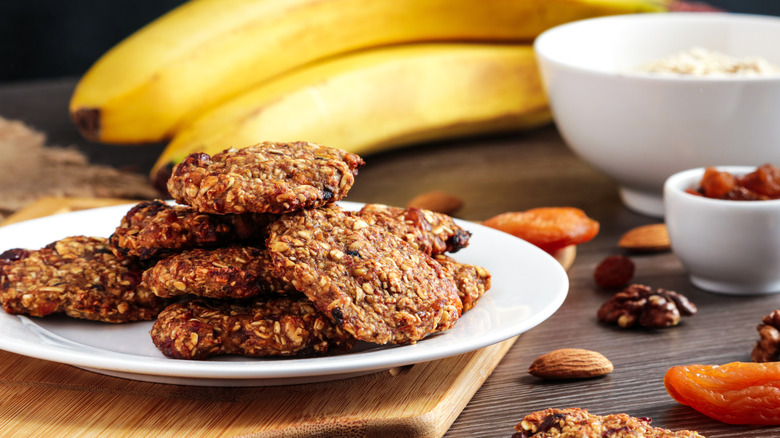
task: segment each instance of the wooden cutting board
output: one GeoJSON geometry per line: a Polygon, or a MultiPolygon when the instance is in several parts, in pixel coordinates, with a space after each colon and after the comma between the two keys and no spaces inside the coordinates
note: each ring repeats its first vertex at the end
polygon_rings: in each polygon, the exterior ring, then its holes
{"type": "MultiPolygon", "coordinates": [[[[313,436],[380,437],[442,437],[447,430],[515,341],[517,337],[464,355],[394,369],[364,376],[322,383],[267,387],[195,387],[142,382],[106,376],[66,365],[35,359],[0,351],[0,434],[7,436],[216,437],[309,437],[313,436]]],[[[45,198],[7,218],[1,225],[53,214],[130,202],[126,200],[45,198]]]]}

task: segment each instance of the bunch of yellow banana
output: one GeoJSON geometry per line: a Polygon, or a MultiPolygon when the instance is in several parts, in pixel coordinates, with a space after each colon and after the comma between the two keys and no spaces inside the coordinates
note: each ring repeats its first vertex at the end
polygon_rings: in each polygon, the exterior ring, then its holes
{"type": "Polygon", "coordinates": [[[509,45],[425,44],[395,46],[350,54],[292,73],[253,89],[213,109],[177,133],[159,158],[154,170],[171,163],[180,162],[188,153],[204,151],[212,154],[229,146],[241,147],[257,143],[261,139],[280,141],[305,140],[366,153],[397,145],[433,139],[535,126],[550,120],[546,97],[538,74],[532,48],[526,45],[509,45]]]}
{"type": "Polygon", "coordinates": [[[529,44],[541,31],[561,23],[600,15],[665,11],[667,0],[191,0],[136,32],[101,57],[77,84],[70,105],[71,116],[85,137],[100,142],[134,144],[157,142],[174,138],[158,165],[181,158],[188,149],[211,151],[269,140],[309,140],[359,150],[485,130],[531,126],[550,119],[529,44]]]}

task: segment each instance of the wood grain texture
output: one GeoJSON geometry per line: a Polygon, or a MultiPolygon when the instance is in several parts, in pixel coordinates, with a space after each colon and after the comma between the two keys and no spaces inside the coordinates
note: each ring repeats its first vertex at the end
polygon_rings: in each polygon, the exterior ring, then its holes
{"type": "Polygon", "coordinates": [[[393,373],[383,372],[355,378],[313,384],[266,387],[194,387],[130,381],[82,370],[66,365],[0,352],[0,430],[3,436],[23,436],[200,437],[300,437],[323,436],[385,437],[441,437],[515,340],[513,338],[478,351],[446,359],[405,367],[393,373]]]}

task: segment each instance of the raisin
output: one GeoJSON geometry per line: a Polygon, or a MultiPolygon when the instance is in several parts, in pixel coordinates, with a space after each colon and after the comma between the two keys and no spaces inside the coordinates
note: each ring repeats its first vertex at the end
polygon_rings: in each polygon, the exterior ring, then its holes
{"type": "Polygon", "coordinates": [[[342,312],[340,308],[335,308],[330,311],[331,316],[335,323],[342,327],[343,324],[343,319],[344,317],[342,312]]]}
{"type": "Polygon", "coordinates": [[[565,419],[567,417],[563,414],[559,413],[555,413],[547,417],[540,425],[536,433],[543,433],[547,432],[552,428],[560,424],[561,420],[565,419]]]}
{"type": "Polygon", "coordinates": [[[445,241],[447,248],[449,248],[449,252],[454,253],[467,246],[472,233],[470,232],[459,228],[454,230],[454,234],[445,241]]]}
{"type": "Polygon", "coordinates": [[[8,263],[22,259],[27,257],[30,255],[30,251],[25,249],[19,248],[13,248],[15,249],[10,249],[0,253],[0,263],[4,262],[8,263]]]}
{"type": "Polygon", "coordinates": [[[0,284],[2,284],[2,269],[3,267],[11,264],[16,261],[26,258],[30,255],[30,251],[25,249],[17,248],[12,249],[0,253],[0,284]]]}
{"type": "Polygon", "coordinates": [[[612,289],[626,287],[634,276],[635,266],[632,260],[625,256],[619,255],[613,255],[605,258],[596,268],[593,275],[596,285],[604,289],[612,289]]]}

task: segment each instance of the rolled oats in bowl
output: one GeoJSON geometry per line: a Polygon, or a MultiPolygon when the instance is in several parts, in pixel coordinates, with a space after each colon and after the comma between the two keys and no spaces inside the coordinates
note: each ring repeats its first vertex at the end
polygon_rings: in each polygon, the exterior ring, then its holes
{"type": "Polygon", "coordinates": [[[665,58],[642,65],[638,67],[637,72],[670,75],[687,75],[700,77],[713,76],[767,76],[780,75],[780,68],[772,64],[767,60],[761,57],[755,56],[736,58],[721,52],[699,47],[694,47],[689,50],[677,53],[665,58]]]}

